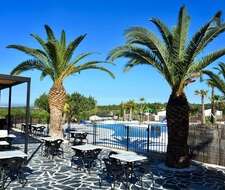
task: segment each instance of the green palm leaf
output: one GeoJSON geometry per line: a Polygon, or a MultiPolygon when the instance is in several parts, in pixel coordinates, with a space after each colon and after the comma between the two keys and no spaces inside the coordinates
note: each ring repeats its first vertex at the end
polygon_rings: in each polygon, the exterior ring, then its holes
{"type": "Polygon", "coordinates": [[[80,44],[82,42],[86,35],[81,35],[76,38],[67,45],[66,38],[66,34],[64,30],[62,30],[59,40],[55,37],[53,30],[49,26],[45,25],[46,34],[47,36],[47,40],[42,39],[41,37],[35,34],[30,34],[40,45],[42,49],[36,49],[20,45],[10,45],[6,47],[12,48],[20,51],[32,56],[35,59],[25,61],[20,64],[15,68],[13,69],[12,74],[19,74],[24,71],[36,69],[41,71],[41,80],[48,75],[53,80],[54,84],[62,84],[64,79],[69,76],[78,72],[81,67],[83,70],[87,70],[90,66],[90,69],[97,69],[108,72],[112,76],[108,69],[106,69],[102,66],[98,66],[98,64],[107,63],[100,61],[92,61],[81,63],[85,58],[92,54],[91,52],[82,53],[77,56],[71,61],[72,56],[73,56],[75,51],[80,44]]]}
{"type": "Polygon", "coordinates": [[[220,91],[224,94],[225,94],[225,83],[223,79],[222,81],[222,77],[221,79],[217,74],[215,74],[211,71],[205,70],[207,71],[203,71],[204,74],[208,75],[213,82],[213,85],[220,91]]]}
{"type": "Polygon", "coordinates": [[[225,32],[225,25],[221,21],[221,12],[219,12],[196,32],[189,42],[188,37],[190,18],[184,6],[180,8],[177,24],[171,29],[164,24],[161,20],[154,18],[150,20],[157,28],[162,38],[157,37],[154,33],[143,27],[132,27],[125,31],[126,43],[122,46],[117,47],[110,52],[107,58],[108,60],[113,61],[118,58],[122,58],[123,57],[128,59],[127,63],[125,66],[125,71],[126,71],[135,66],[145,64],[150,65],[161,73],[171,87],[172,90],[178,95],[182,94],[186,85],[193,81],[192,77],[199,77],[202,70],[203,69],[224,55],[225,55],[225,49],[221,49],[204,56],[200,54],[211,42],[221,34],[225,32]]]}

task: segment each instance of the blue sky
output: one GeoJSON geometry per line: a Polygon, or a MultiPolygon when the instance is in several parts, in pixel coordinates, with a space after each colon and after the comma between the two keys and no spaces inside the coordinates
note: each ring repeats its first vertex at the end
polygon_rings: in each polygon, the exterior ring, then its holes
{"type": "MultiPolygon", "coordinates": [[[[77,36],[81,34],[87,33],[87,37],[80,46],[77,53],[88,51],[98,52],[100,53],[92,56],[93,59],[104,60],[111,49],[124,43],[123,31],[131,26],[143,26],[156,32],[155,27],[148,21],[152,17],[158,17],[172,27],[176,23],[178,11],[181,5],[186,5],[191,18],[190,35],[206,22],[218,10],[225,10],[225,1],[219,0],[185,0],[172,0],[168,1],[164,0],[93,0],[39,0],[37,1],[25,0],[0,1],[0,73],[8,74],[17,64],[30,57],[14,50],[4,48],[10,44],[22,44],[38,48],[38,44],[28,35],[31,33],[36,33],[44,37],[44,24],[50,25],[58,35],[63,28],[67,32],[68,40],[72,40],[77,36]]],[[[156,71],[149,67],[145,66],[141,66],[134,69],[127,73],[123,73],[123,67],[127,60],[123,59],[116,61],[116,66],[108,67],[116,74],[116,79],[113,79],[104,73],[93,71],[87,71],[75,76],[68,78],[65,82],[65,89],[70,93],[76,91],[86,95],[90,95],[97,99],[99,105],[119,103],[131,99],[138,100],[143,97],[150,102],[166,102],[170,93],[170,89],[166,82],[156,71]]],[[[39,79],[39,72],[33,71],[23,73],[22,76],[28,76],[32,78],[31,97],[31,104],[41,94],[48,91],[53,83],[47,78],[41,82],[39,79]]],[[[190,102],[200,102],[200,98],[193,94],[195,89],[206,88],[205,84],[197,82],[190,85],[186,90],[187,95],[190,102]]],[[[24,86],[13,88],[13,104],[21,104],[25,103],[25,99],[24,86]]],[[[208,47],[203,53],[207,53],[217,48],[221,48],[225,46],[225,35],[223,35],[208,47]]],[[[2,99],[3,103],[7,103],[7,90],[2,93],[2,99]]],[[[219,60],[225,61],[225,57],[219,60]]]]}

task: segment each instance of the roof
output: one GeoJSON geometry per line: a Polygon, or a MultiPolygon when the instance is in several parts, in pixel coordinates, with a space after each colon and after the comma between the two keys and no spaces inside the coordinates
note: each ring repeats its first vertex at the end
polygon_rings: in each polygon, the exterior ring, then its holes
{"type": "Polygon", "coordinates": [[[14,86],[20,84],[27,82],[29,82],[31,79],[28,77],[14,76],[10,75],[0,74],[0,90],[14,86]]]}

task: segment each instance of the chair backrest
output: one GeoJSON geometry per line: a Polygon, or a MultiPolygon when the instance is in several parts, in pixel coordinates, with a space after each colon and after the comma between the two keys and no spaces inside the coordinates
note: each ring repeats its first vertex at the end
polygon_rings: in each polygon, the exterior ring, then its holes
{"type": "Polygon", "coordinates": [[[103,160],[105,165],[105,169],[106,169],[108,175],[111,176],[112,176],[113,172],[112,171],[112,164],[109,159],[105,158],[103,160]]]}
{"type": "Polygon", "coordinates": [[[8,137],[8,130],[0,130],[0,137],[8,137]]]}
{"type": "Polygon", "coordinates": [[[94,156],[96,160],[98,157],[98,156],[102,150],[103,149],[95,149],[94,152],[94,156]]]}
{"type": "Polygon", "coordinates": [[[82,134],[82,139],[86,139],[87,137],[87,133],[86,132],[82,134]]]}
{"type": "Polygon", "coordinates": [[[58,139],[56,140],[51,142],[51,146],[55,147],[56,148],[60,148],[61,145],[63,141],[62,139],[58,139]]]}
{"type": "Polygon", "coordinates": [[[122,164],[120,162],[116,162],[112,159],[110,159],[104,158],[103,160],[105,165],[105,169],[106,169],[108,175],[110,176],[114,176],[123,175],[123,170],[124,172],[122,164]]]}
{"type": "Polygon", "coordinates": [[[73,149],[75,153],[75,156],[78,157],[83,157],[84,156],[84,152],[80,150],[76,149],[73,149]]]}
{"type": "Polygon", "coordinates": [[[25,161],[25,159],[20,157],[12,157],[14,158],[7,159],[7,163],[6,163],[8,168],[11,169],[15,170],[19,170],[22,166],[25,161]]]}

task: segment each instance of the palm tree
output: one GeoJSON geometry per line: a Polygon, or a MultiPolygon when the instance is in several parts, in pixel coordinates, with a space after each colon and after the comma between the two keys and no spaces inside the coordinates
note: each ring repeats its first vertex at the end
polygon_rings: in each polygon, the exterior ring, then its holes
{"type": "Polygon", "coordinates": [[[177,25],[171,29],[166,26],[162,21],[156,18],[151,19],[151,22],[158,28],[162,38],[159,38],[153,33],[147,29],[142,27],[132,27],[125,31],[126,42],[125,45],[115,48],[109,53],[108,60],[113,61],[116,59],[121,57],[128,58],[128,62],[125,66],[125,71],[127,71],[133,67],[139,65],[149,65],[158,70],[168,83],[172,91],[166,108],[167,112],[168,140],[166,163],[167,166],[179,168],[186,167],[190,165],[189,148],[187,144],[189,121],[189,105],[184,92],[184,88],[191,82],[194,82],[193,77],[199,77],[199,72],[213,62],[225,54],[225,48],[216,51],[204,56],[201,53],[209,43],[213,41],[216,37],[225,31],[225,24],[221,22],[221,12],[216,13],[215,16],[199,29],[189,41],[188,35],[190,19],[184,6],[180,8],[177,25]]]}
{"type": "Polygon", "coordinates": [[[215,68],[219,71],[219,75],[218,73],[213,73],[213,72],[208,70],[204,70],[203,73],[209,76],[209,78],[213,84],[219,91],[223,93],[224,96],[225,94],[225,63],[221,62],[218,66],[218,68],[215,68]],[[222,77],[219,76],[222,75],[222,77]]]}
{"type": "Polygon", "coordinates": [[[121,114],[123,118],[123,121],[127,120],[126,119],[126,103],[125,105],[122,101],[120,105],[121,109],[121,114]]]}
{"type": "Polygon", "coordinates": [[[144,106],[145,99],[143,98],[144,97],[140,98],[140,111],[139,109],[140,117],[140,122],[144,121],[143,120],[144,108],[145,104],[144,106]]]}
{"type": "MultiPolygon", "coordinates": [[[[210,77],[209,78],[208,80],[211,81],[212,85],[218,89],[223,95],[223,96],[216,95],[215,94],[213,98],[215,103],[213,104],[219,104],[217,103],[222,102],[224,101],[225,89],[225,63],[221,62],[218,66],[218,68],[214,68],[220,72],[218,73],[213,73],[212,71],[206,70],[202,72],[210,77]],[[222,74],[222,78],[221,76],[222,74]]],[[[214,118],[215,116],[215,112],[216,112],[214,109],[214,118]]],[[[215,105],[214,107],[216,107],[215,105]]]]}
{"type": "Polygon", "coordinates": [[[47,39],[46,41],[39,36],[35,34],[30,34],[40,45],[42,49],[37,49],[28,47],[21,45],[10,45],[6,47],[13,48],[32,56],[32,59],[26,60],[14,68],[11,73],[13,75],[17,75],[24,71],[36,69],[35,70],[41,71],[41,79],[48,76],[52,79],[53,85],[50,90],[48,99],[50,107],[50,135],[62,137],[61,125],[62,115],[66,97],[66,92],[63,85],[64,79],[74,74],[78,74],[82,71],[86,70],[95,69],[107,72],[110,76],[115,77],[109,70],[99,64],[105,63],[101,61],[87,61],[81,64],[82,60],[93,53],[87,52],[78,55],[77,57],[73,58],[74,53],[77,48],[86,36],[87,35],[81,35],[69,43],[67,45],[66,38],[66,34],[64,30],[61,33],[60,39],[56,38],[53,31],[49,26],[45,25],[46,35],[47,33],[47,39]]]}
{"type": "Polygon", "coordinates": [[[201,124],[205,124],[205,109],[204,100],[205,96],[207,96],[208,91],[204,90],[197,90],[196,89],[195,94],[201,97],[201,124]]]}
{"type": "Polygon", "coordinates": [[[133,117],[133,113],[135,106],[135,102],[133,100],[129,100],[125,105],[126,109],[130,110],[129,111],[129,121],[132,121],[133,117]]]}
{"type": "Polygon", "coordinates": [[[210,98],[211,102],[211,115],[210,120],[213,125],[216,121],[215,114],[216,109],[215,108],[215,87],[212,80],[211,79],[207,79],[207,83],[208,85],[211,89],[211,94],[210,98]]]}

